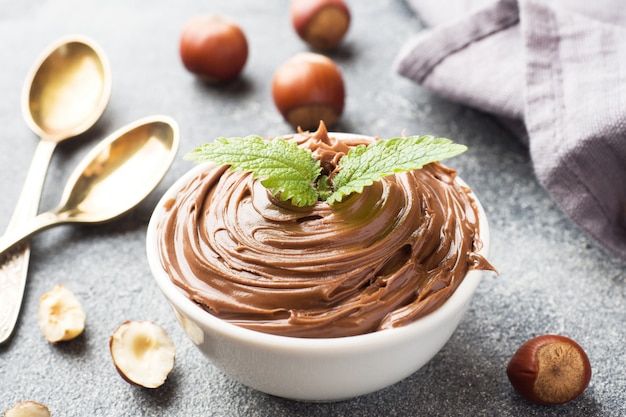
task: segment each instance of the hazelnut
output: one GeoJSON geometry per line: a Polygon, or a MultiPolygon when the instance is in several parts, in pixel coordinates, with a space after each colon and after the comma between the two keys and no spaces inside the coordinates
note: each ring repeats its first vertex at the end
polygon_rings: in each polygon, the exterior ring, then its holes
{"type": "Polygon", "coordinates": [[[275,72],[272,83],[272,94],[276,106],[285,119],[293,126],[308,130],[316,128],[322,120],[328,127],[334,124],[343,112],[345,96],[344,82],[340,70],[330,58],[319,54],[306,52],[295,55],[280,66],[275,72]]]}
{"type": "Polygon", "coordinates": [[[290,11],[292,24],[298,36],[315,49],[325,51],[335,48],[343,38],[349,27],[350,21],[350,13],[346,3],[342,0],[293,0],[291,4],[290,11]]]}
{"type": "Polygon", "coordinates": [[[555,335],[542,335],[534,338],[523,344],[510,360],[507,369],[507,375],[514,388],[524,397],[530,401],[544,405],[561,404],[571,401],[580,395],[588,386],[591,376],[591,365],[585,352],[577,343],[567,337],[555,335]]]}
{"type": "Polygon", "coordinates": [[[132,384],[147,388],[157,388],[163,385],[174,365],[175,355],[175,348],[172,341],[164,329],[159,325],[150,321],[126,321],[117,327],[110,338],[110,352],[116,369],[123,379],[132,384]]]}
{"type": "Polygon", "coordinates": [[[82,333],[85,327],[85,314],[79,301],[72,292],[62,285],[57,285],[50,291],[42,295],[39,302],[38,319],[38,323],[42,332],[47,340],[52,343],[74,339],[82,333]]]}
{"type": "Polygon", "coordinates": [[[30,401],[23,401],[14,405],[14,406],[4,412],[3,417],[50,417],[51,413],[47,407],[37,402],[28,400],[30,401]]]}
{"type": "Polygon", "coordinates": [[[208,82],[213,83],[228,82],[238,77],[242,71],[248,56],[248,44],[245,34],[239,26],[217,15],[204,15],[194,17],[185,25],[180,39],[179,50],[183,64],[187,70],[208,82]]]}

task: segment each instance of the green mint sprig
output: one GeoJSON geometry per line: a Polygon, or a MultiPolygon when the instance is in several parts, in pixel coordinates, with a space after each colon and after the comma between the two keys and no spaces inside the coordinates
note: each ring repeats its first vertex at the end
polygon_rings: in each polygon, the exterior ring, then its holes
{"type": "Polygon", "coordinates": [[[344,197],[354,193],[361,193],[363,189],[386,176],[421,168],[427,164],[458,155],[467,150],[466,146],[454,143],[450,140],[427,135],[380,140],[367,145],[360,145],[352,149],[339,161],[337,174],[330,178],[322,173],[320,161],[315,158],[312,152],[280,137],[272,140],[266,140],[258,136],[249,136],[242,138],[218,138],[212,143],[204,144],[187,154],[184,158],[198,163],[208,161],[231,166],[231,169],[243,172],[251,172],[274,195],[284,201],[291,200],[292,204],[300,207],[313,205],[318,201],[324,201],[331,205],[341,201],[344,197]]]}
{"type": "Polygon", "coordinates": [[[455,156],[467,150],[467,146],[456,144],[448,139],[429,136],[412,136],[404,138],[397,137],[390,139],[377,141],[367,146],[360,145],[350,150],[339,162],[341,169],[332,181],[334,191],[326,201],[330,204],[341,201],[343,197],[355,192],[361,193],[364,187],[371,185],[385,176],[422,168],[426,164],[455,156]]]}
{"type": "Polygon", "coordinates": [[[231,169],[253,173],[254,178],[262,178],[261,184],[270,190],[273,195],[279,195],[283,201],[291,200],[297,206],[311,206],[318,200],[318,193],[315,186],[316,179],[320,176],[321,170],[320,162],[314,158],[311,152],[307,149],[300,147],[295,143],[279,138],[269,141],[257,136],[248,136],[244,138],[218,138],[212,143],[205,144],[185,155],[185,159],[193,160],[197,162],[212,161],[219,164],[230,165],[231,169]]]}

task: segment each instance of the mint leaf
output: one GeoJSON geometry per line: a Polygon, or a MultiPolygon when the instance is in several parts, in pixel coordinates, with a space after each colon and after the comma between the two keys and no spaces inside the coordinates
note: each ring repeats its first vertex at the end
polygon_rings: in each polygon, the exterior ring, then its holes
{"type": "Polygon", "coordinates": [[[326,200],[329,204],[341,201],[343,197],[355,192],[361,193],[364,187],[371,185],[385,176],[421,168],[426,164],[455,156],[467,150],[466,146],[453,143],[448,139],[431,136],[412,136],[405,138],[394,138],[375,142],[367,146],[361,145],[350,150],[339,162],[340,171],[333,177],[332,184],[334,191],[326,200]]]}
{"type": "Polygon", "coordinates": [[[296,143],[286,141],[282,138],[276,138],[270,141],[257,136],[248,136],[244,138],[218,138],[212,143],[204,144],[187,154],[184,158],[197,162],[212,161],[219,164],[230,165],[232,169],[244,172],[251,172],[255,178],[262,179],[261,183],[274,195],[278,195],[283,201],[291,200],[295,206],[312,206],[318,199],[318,193],[315,184],[321,172],[320,163],[308,149],[299,147],[296,143]]]}
{"type": "Polygon", "coordinates": [[[248,136],[244,138],[218,138],[212,143],[205,144],[188,153],[184,158],[198,162],[210,161],[224,165],[230,165],[233,170],[252,173],[274,195],[285,201],[290,200],[296,206],[313,206],[319,199],[332,205],[352,193],[361,193],[364,187],[371,185],[385,176],[421,168],[426,164],[455,156],[465,151],[468,147],[454,143],[448,139],[431,136],[414,136],[375,141],[367,146],[360,145],[352,149],[339,160],[338,173],[331,179],[322,173],[321,164],[309,149],[303,148],[280,137],[270,141],[257,136],[248,136]]]}

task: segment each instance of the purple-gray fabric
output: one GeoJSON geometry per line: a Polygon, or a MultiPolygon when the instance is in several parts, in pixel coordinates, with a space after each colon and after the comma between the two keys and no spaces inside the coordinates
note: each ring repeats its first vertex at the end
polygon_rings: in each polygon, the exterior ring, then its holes
{"type": "Polygon", "coordinates": [[[433,0],[406,0],[429,27],[407,43],[399,55],[395,66],[399,73],[443,97],[491,113],[508,126],[528,146],[537,177],[565,213],[584,230],[614,254],[626,261],[626,8],[621,0],[433,0]]]}

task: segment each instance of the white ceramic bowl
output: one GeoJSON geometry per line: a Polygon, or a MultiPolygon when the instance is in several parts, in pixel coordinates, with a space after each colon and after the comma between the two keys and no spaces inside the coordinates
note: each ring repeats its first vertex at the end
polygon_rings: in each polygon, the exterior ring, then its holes
{"type": "MultiPolygon", "coordinates": [[[[467,308],[484,272],[471,269],[450,298],[439,308],[430,314],[406,326],[362,335],[337,338],[298,338],[273,335],[242,328],[215,317],[191,301],[172,281],[161,265],[157,251],[156,221],[166,201],[174,197],[182,187],[204,167],[200,165],[192,169],[178,180],[164,195],[155,210],[147,230],[147,254],[149,265],[156,281],[188,336],[216,367],[245,385],[269,394],[300,401],[337,401],[370,393],[394,384],[415,372],[437,354],[454,332],[467,308]]],[[[479,210],[480,229],[483,246],[480,252],[485,258],[489,249],[489,230],[484,211],[476,199],[479,210]]]]}

